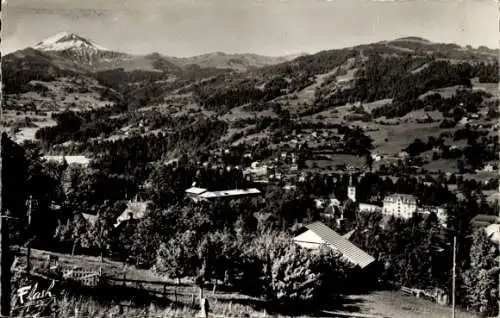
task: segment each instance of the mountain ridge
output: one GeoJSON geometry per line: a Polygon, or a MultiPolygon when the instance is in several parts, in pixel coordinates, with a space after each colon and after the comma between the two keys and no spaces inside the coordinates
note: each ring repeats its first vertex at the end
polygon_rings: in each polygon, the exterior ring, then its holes
{"type": "Polygon", "coordinates": [[[89,39],[76,34],[64,31],[47,38],[28,48],[30,48],[72,60],[86,66],[92,71],[96,71],[117,68],[132,69],[143,68],[155,70],[154,65],[143,65],[143,60],[146,59],[157,63],[159,62],[173,64],[177,67],[184,67],[193,64],[203,68],[235,69],[240,71],[244,71],[250,68],[257,68],[288,61],[304,54],[287,55],[278,57],[261,55],[254,53],[235,53],[213,52],[187,57],[178,57],[170,56],[155,52],[143,55],[126,53],[113,50],[101,46],[89,39]]]}

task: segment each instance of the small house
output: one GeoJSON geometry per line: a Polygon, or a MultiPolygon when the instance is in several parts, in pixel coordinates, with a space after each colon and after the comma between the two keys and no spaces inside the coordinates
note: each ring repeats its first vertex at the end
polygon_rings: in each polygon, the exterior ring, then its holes
{"type": "Polygon", "coordinates": [[[127,207],[123,213],[118,217],[114,226],[115,226],[116,229],[118,227],[125,222],[128,222],[134,220],[138,220],[144,218],[146,214],[148,205],[151,201],[130,201],[127,206],[127,207]]]}
{"type": "Polygon", "coordinates": [[[87,221],[89,225],[94,226],[97,221],[98,217],[98,215],[86,213],[82,213],[82,217],[87,221]]]}

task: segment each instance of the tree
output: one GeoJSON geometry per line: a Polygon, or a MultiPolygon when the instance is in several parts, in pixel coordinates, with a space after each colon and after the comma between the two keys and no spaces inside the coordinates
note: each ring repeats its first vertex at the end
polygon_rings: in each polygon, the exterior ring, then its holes
{"type": "Polygon", "coordinates": [[[98,217],[94,224],[89,228],[88,239],[89,243],[89,247],[97,249],[101,255],[107,254],[111,251],[112,241],[114,240],[113,233],[114,228],[111,220],[103,218],[99,216],[98,217]]]}
{"type": "Polygon", "coordinates": [[[89,227],[88,238],[90,248],[98,250],[101,255],[111,255],[113,251],[113,242],[117,240],[117,233],[114,226],[117,217],[125,208],[124,204],[119,201],[115,202],[105,202],[100,208],[98,212],[96,221],[89,227]]]}
{"type": "Polygon", "coordinates": [[[260,269],[251,273],[256,276],[253,280],[254,287],[259,286],[261,294],[275,305],[299,306],[305,302],[317,304],[327,299],[331,301],[331,296],[341,291],[346,273],[352,267],[340,260],[340,256],[328,248],[322,249],[316,254],[299,247],[291,242],[290,238],[283,234],[275,234],[271,232],[265,232],[255,238],[250,244],[245,254],[250,256],[260,269]]]}
{"type": "Polygon", "coordinates": [[[163,240],[170,237],[173,233],[172,224],[175,224],[175,220],[167,217],[162,211],[153,209],[148,211],[144,218],[141,219],[136,225],[130,248],[130,253],[136,260],[136,261],[144,266],[151,266],[154,264],[157,257],[157,252],[163,240]]]}
{"type": "Polygon", "coordinates": [[[370,172],[372,172],[374,160],[372,156],[370,155],[372,154],[369,154],[365,155],[365,163],[369,169],[370,172]]]}
{"type": "Polygon", "coordinates": [[[156,271],[165,274],[171,278],[176,278],[180,281],[181,277],[192,276],[196,274],[199,267],[199,262],[196,251],[197,246],[196,233],[193,231],[185,231],[187,232],[177,234],[166,242],[161,244],[156,259],[156,271]]]}
{"type": "Polygon", "coordinates": [[[201,275],[204,281],[212,279],[224,281],[225,282],[234,281],[238,273],[239,266],[238,261],[240,257],[239,252],[237,249],[235,237],[227,231],[216,231],[205,236],[198,247],[198,256],[203,265],[201,275]]]}
{"type": "Polygon", "coordinates": [[[466,304],[475,310],[490,317],[495,316],[498,312],[498,275],[493,275],[489,271],[497,265],[497,259],[500,254],[497,245],[491,242],[482,229],[473,234],[473,242],[470,251],[470,267],[463,274],[464,289],[466,292],[466,304]]]}
{"type": "Polygon", "coordinates": [[[77,246],[87,246],[88,240],[87,236],[88,230],[88,224],[81,214],[77,214],[71,219],[67,220],[67,222],[59,224],[54,235],[60,241],[65,243],[69,243],[72,245],[71,254],[74,254],[77,246]]]}
{"type": "Polygon", "coordinates": [[[313,262],[312,257],[294,245],[290,245],[285,249],[276,252],[273,257],[269,279],[269,287],[272,291],[272,301],[279,303],[283,303],[288,304],[293,301],[300,300],[313,300],[318,296],[315,291],[319,290],[321,273],[312,271],[313,262]]]}

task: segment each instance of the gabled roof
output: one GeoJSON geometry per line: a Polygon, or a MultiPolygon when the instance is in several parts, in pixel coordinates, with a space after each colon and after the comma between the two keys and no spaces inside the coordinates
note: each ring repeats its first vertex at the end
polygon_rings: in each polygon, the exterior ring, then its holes
{"type": "Polygon", "coordinates": [[[362,250],[345,238],[321,222],[318,221],[313,223],[306,226],[307,229],[313,232],[323,240],[327,244],[333,249],[339,252],[347,259],[354,264],[364,268],[376,260],[371,256],[362,250]]]}
{"type": "Polygon", "coordinates": [[[148,204],[149,204],[149,201],[136,201],[132,202],[129,202],[127,207],[123,213],[117,218],[117,222],[114,227],[118,227],[122,222],[129,220],[132,216],[133,219],[140,219],[144,217],[146,213],[148,204]]]}
{"type": "Polygon", "coordinates": [[[83,218],[92,225],[94,225],[96,222],[98,218],[98,215],[90,214],[86,213],[82,213],[83,218]]]}

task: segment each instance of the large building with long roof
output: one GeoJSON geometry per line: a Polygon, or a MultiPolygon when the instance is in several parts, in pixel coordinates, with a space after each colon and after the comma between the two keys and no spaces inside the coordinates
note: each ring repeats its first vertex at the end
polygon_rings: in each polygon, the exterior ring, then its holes
{"type": "Polygon", "coordinates": [[[338,252],[347,260],[353,264],[358,266],[362,269],[368,266],[376,260],[373,257],[365,252],[349,241],[346,237],[348,237],[353,233],[349,233],[345,237],[339,234],[321,222],[318,221],[305,226],[307,230],[293,239],[295,243],[304,248],[313,250],[318,249],[322,246],[326,246],[338,252]]]}
{"type": "Polygon", "coordinates": [[[210,191],[204,188],[192,187],[185,191],[186,195],[194,201],[196,202],[204,200],[210,200],[220,198],[233,198],[247,196],[253,196],[260,195],[261,191],[255,188],[241,189],[222,190],[214,191],[210,191]]]}

